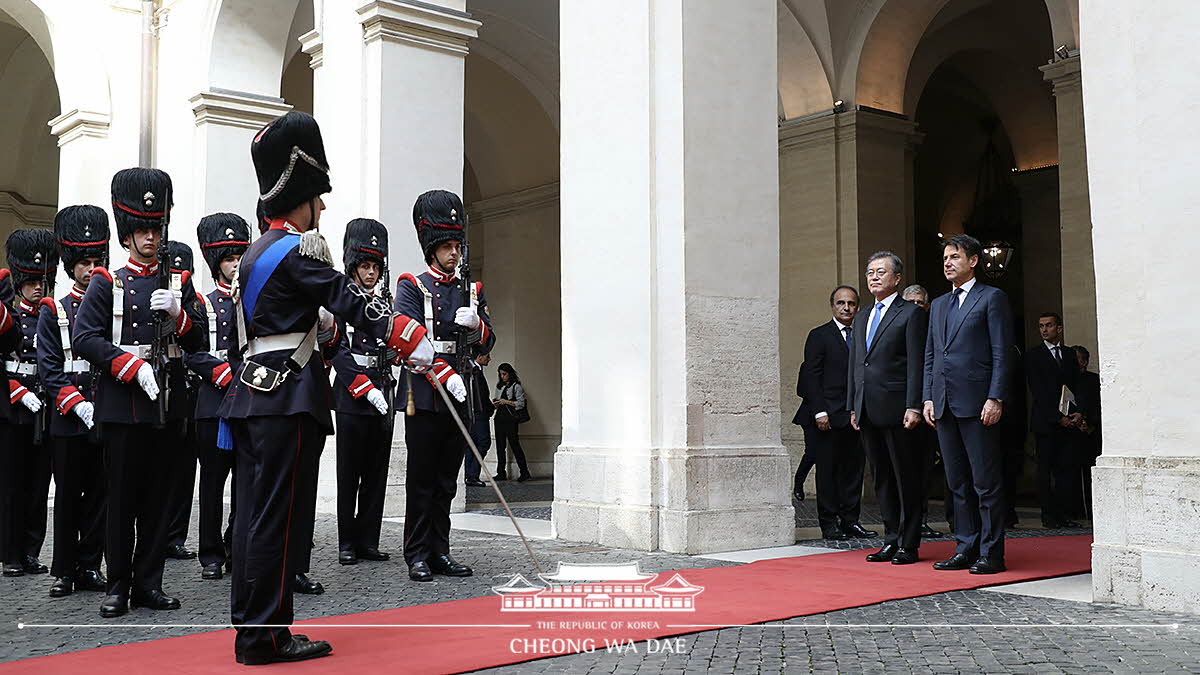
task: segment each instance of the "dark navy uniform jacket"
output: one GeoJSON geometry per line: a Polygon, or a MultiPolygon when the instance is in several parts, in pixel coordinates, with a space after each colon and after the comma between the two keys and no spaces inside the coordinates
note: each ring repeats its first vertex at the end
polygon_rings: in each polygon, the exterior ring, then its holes
{"type": "Polygon", "coordinates": [[[338,320],[338,328],[341,338],[332,360],[335,373],[333,390],[334,408],[338,413],[369,416],[380,416],[378,410],[363,397],[372,389],[379,389],[386,395],[395,393],[395,382],[391,378],[391,363],[385,359],[380,359],[383,336],[379,326],[364,330],[347,330],[345,322],[338,320]],[[356,361],[356,356],[370,358],[371,362],[364,366],[356,361]]]}
{"type": "MultiPolygon", "coordinates": [[[[141,424],[156,421],[156,403],[147,396],[136,381],[136,373],[145,360],[119,346],[144,347],[152,344],[155,330],[149,297],[158,286],[157,264],[147,267],[130,260],[126,266],[111,272],[102,268],[95,268],[91,282],[77,313],[73,341],[77,355],[90,361],[101,374],[97,383],[95,421],[103,423],[141,424]],[[117,281],[124,287],[123,336],[113,337],[113,288],[117,281]]],[[[185,351],[202,351],[207,349],[207,332],[203,329],[197,303],[188,301],[196,296],[189,273],[183,273],[181,311],[175,327],[178,346],[185,351]]],[[[187,407],[186,383],[179,368],[171,367],[170,394],[168,402],[169,419],[191,418],[193,411],[187,407]]]]}
{"type": "MultiPolygon", "coordinates": [[[[48,297],[42,300],[37,327],[37,360],[39,372],[49,402],[54,405],[56,412],[49,414],[51,436],[63,438],[88,435],[89,430],[72,410],[78,403],[85,401],[95,402],[95,384],[91,369],[80,372],[65,372],[65,348],[71,348],[71,337],[74,333],[77,311],[85,294],[72,285],[68,294],[56,302],[48,297]],[[68,343],[63,345],[60,319],[66,319],[68,343]],[[58,310],[60,304],[65,315],[60,317],[58,310]]],[[[71,358],[79,364],[91,366],[72,350],[71,358]]]]}
{"type": "MultiPolygon", "coordinates": [[[[246,328],[247,339],[292,333],[307,333],[318,320],[318,309],[323,307],[354,325],[359,330],[375,330],[383,333],[385,340],[394,351],[406,357],[424,335],[424,328],[408,317],[394,314],[380,301],[369,308],[370,296],[363,297],[363,292],[344,275],[334,269],[329,261],[301,253],[301,237],[294,225],[277,218],[268,230],[248,248],[239,265],[238,284],[243,301],[241,314],[246,314],[245,293],[259,261],[277,244],[287,251],[263,283],[246,328]]],[[[253,389],[240,380],[245,365],[239,358],[233,367],[233,378],[219,411],[220,416],[229,419],[242,419],[259,416],[311,415],[327,433],[332,433],[332,393],[324,362],[314,354],[300,373],[291,373],[286,364],[294,349],[269,351],[251,358],[259,364],[289,374],[279,387],[269,392],[253,389]]],[[[341,336],[335,331],[332,339],[321,345],[323,357],[332,359],[341,336]]],[[[235,321],[242,321],[244,316],[235,316],[235,321]]]]}
{"type": "Polygon", "coordinates": [[[13,296],[13,289],[9,275],[9,270],[0,268],[0,382],[9,383],[10,397],[0,396],[0,424],[9,421],[10,411],[10,398],[13,391],[21,385],[14,380],[10,380],[4,361],[7,359],[7,354],[15,350],[21,345],[22,335],[11,301],[13,296]]]}
{"type": "Polygon", "coordinates": [[[229,360],[230,353],[237,351],[237,338],[233,319],[234,307],[231,287],[218,283],[217,288],[207,295],[196,295],[203,320],[198,326],[208,334],[209,350],[185,354],[184,359],[189,369],[204,381],[199,384],[195,409],[195,419],[213,419],[218,417],[217,411],[233,378],[233,374],[229,360]],[[210,329],[215,326],[215,336],[210,329]]]}
{"type": "MultiPolygon", "coordinates": [[[[21,341],[17,348],[10,353],[3,356],[5,360],[15,360],[22,364],[36,367],[37,363],[36,341],[38,318],[38,306],[31,304],[19,297],[13,305],[16,322],[21,334],[21,341]]],[[[10,376],[10,399],[11,405],[10,422],[14,424],[30,425],[39,421],[39,416],[29,411],[27,407],[19,402],[26,392],[40,392],[41,384],[38,373],[24,374],[14,373],[10,376]]],[[[40,420],[44,425],[46,417],[42,416],[40,420]]],[[[41,402],[46,403],[46,398],[43,394],[41,402]]]]}
{"type": "MultiPolygon", "coordinates": [[[[427,336],[434,341],[437,358],[443,359],[458,372],[460,360],[458,356],[438,350],[438,341],[455,341],[460,327],[454,321],[457,309],[469,304],[464,300],[460,281],[431,269],[416,276],[404,273],[398,281],[395,299],[395,309],[402,314],[416,318],[428,326],[432,325],[433,334],[427,336]],[[425,317],[425,291],[430,293],[432,317],[425,317]]],[[[435,411],[444,408],[444,402],[426,378],[413,375],[401,377],[398,386],[397,407],[404,407],[407,399],[407,382],[411,379],[415,406],[418,410],[435,411]]],[[[476,282],[477,308],[481,321],[480,328],[468,336],[468,343],[474,345],[482,353],[490,352],[495,342],[481,283],[476,282]]],[[[471,375],[470,369],[458,374],[465,378],[471,375]]],[[[477,392],[477,395],[487,396],[488,392],[477,392]]]]}

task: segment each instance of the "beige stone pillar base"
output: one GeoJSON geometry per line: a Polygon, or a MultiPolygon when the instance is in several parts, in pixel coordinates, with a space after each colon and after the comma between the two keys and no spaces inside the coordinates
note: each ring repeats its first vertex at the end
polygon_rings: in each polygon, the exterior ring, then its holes
{"type": "Polygon", "coordinates": [[[1137,605],[1160,611],[1200,613],[1200,552],[1191,544],[1196,523],[1196,504],[1200,502],[1200,457],[1140,457],[1103,455],[1093,470],[1094,529],[1093,560],[1093,592],[1095,601],[1137,605]]]}

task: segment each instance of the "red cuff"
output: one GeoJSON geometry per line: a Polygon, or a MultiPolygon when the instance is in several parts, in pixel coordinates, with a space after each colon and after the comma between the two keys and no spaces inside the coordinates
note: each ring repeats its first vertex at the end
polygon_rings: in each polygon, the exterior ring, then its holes
{"type": "Polygon", "coordinates": [[[110,370],[113,377],[124,383],[129,383],[135,378],[137,373],[144,361],[130,353],[126,352],[112,360],[110,370]]]}
{"type": "Polygon", "coordinates": [[[435,378],[444,385],[455,372],[449,364],[444,359],[438,358],[433,363],[424,376],[431,381],[435,378]]]}
{"type": "Polygon", "coordinates": [[[213,385],[219,388],[223,388],[228,385],[232,378],[230,364],[228,363],[222,363],[214,368],[212,372],[211,378],[213,385]]]}
{"type": "Polygon", "coordinates": [[[483,321],[481,316],[480,321],[480,336],[478,344],[486,344],[486,342],[490,333],[490,330],[487,324],[483,321]]]}
{"type": "Polygon", "coordinates": [[[337,322],[335,321],[332,327],[332,337],[327,341],[321,344],[322,347],[329,347],[337,343],[340,339],[340,333],[337,322]]]}
{"type": "Polygon", "coordinates": [[[407,358],[415,349],[421,340],[425,337],[426,329],[419,321],[400,314],[394,314],[386,339],[386,343],[389,349],[399,353],[401,359],[407,358]]]}
{"type": "Polygon", "coordinates": [[[10,394],[10,402],[15,405],[25,393],[28,393],[28,389],[15,380],[9,380],[10,394]]]}
{"type": "Polygon", "coordinates": [[[77,404],[85,400],[83,396],[75,386],[68,385],[59,390],[56,400],[56,405],[60,413],[65,415],[77,404]]]}
{"type": "Polygon", "coordinates": [[[0,334],[7,332],[14,324],[14,320],[4,304],[0,302],[0,334]]]}
{"type": "Polygon", "coordinates": [[[358,374],[348,388],[354,399],[358,399],[363,396],[371,390],[375,388],[370,379],[364,374],[358,374]]]}
{"type": "Polygon", "coordinates": [[[187,312],[181,309],[176,325],[176,335],[179,337],[183,337],[193,327],[193,322],[187,312]]]}

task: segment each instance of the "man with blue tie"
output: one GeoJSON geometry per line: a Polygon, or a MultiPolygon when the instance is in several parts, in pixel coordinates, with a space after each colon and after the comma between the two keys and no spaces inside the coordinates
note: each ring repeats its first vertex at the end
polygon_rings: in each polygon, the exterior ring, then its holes
{"type": "Polygon", "coordinates": [[[954,290],[933,301],[924,362],[924,419],[936,428],[955,513],[956,552],[951,558],[934,564],[935,570],[969,570],[973,575],[1004,572],[1005,509],[1003,487],[1003,459],[997,443],[995,424],[1000,421],[1011,378],[1010,346],[1012,342],[1011,308],[1005,292],[978,282],[974,275],[981,251],[980,241],[962,233],[943,242],[943,271],[954,290]]]}

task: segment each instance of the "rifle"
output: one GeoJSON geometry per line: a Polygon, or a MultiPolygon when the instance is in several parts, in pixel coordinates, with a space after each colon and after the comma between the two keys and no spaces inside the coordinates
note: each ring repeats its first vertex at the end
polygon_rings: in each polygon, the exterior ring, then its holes
{"type": "MultiPolygon", "coordinates": [[[[170,366],[170,347],[174,340],[174,325],[168,313],[164,310],[154,311],[154,335],[151,346],[150,363],[159,386],[159,395],[156,401],[156,427],[165,426],[167,421],[170,384],[169,370],[170,366]]],[[[160,241],[157,253],[158,267],[156,277],[157,288],[171,290],[171,262],[168,250],[169,230],[169,216],[171,200],[169,187],[164,197],[163,215],[160,221],[160,241]]]]}
{"type": "MultiPolygon", "coordinates": [[[[375,338],[378,346],[377,357],[378,368],[382,371],[385,383],[384,392],[387,401],[389,434],[395,420],[395,394],[396,382],[391,365],[391,361],[386,344],[377,338],[375,338]]],[[[390,289],[390,272],[385,262],[381,271],[382,290],[381,295],[386,301],[390,310],[394,303],[393,295],[390,289]]]]}
{"type": "MultiPolygon", "coordinates": [[[[469,428],[473,428],[475,420],[474,379],[470,351],[468,343],[469,329],[458,325],[455,353],[456,361],[455,369],[462,379],[466,392],[466,414],[469,428]]],[[[461,258],[458,268],[462,294],[467,307],[473,306],[474,287],[471,282],[469,259],[468,224],[466,215],[463,213],[463,240],[461,244],[461,258]]]]}

